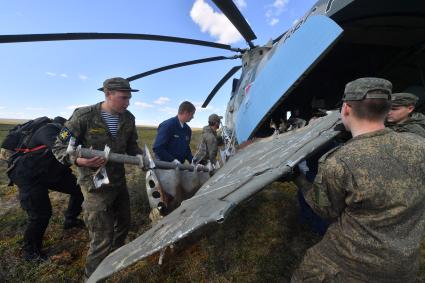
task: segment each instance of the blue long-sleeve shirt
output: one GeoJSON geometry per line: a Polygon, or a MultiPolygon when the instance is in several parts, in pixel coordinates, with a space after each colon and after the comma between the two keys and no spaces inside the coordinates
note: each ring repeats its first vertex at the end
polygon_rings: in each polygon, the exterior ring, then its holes
{"type": "Polygon", "coordinates": [[[174,117],[166,120],[160,124],[157,130],[157,136],[154,143],[153,150],[157,158],[161,160],[170,162],[177,158],[182,164],[186,160],[191,163],[193,157],[189,146],[191,138],[192,131],[188,125],[184,123],[182,128],[177,116],[174,117]]]}

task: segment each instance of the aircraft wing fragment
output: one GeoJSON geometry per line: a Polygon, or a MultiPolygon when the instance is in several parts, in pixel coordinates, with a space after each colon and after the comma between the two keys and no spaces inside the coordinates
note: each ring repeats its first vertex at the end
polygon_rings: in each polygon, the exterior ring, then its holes
{"type": "Polygon", "coordinates": [[[317,150],[335,137],[340,132],[334,127],[341,122],[339,112],[334,111],[315,121],[309,126],[276,136],[258,140],[240,151],[235,155],[212,177],[208,180],[192,198],[182,202],[181,206],[165,217],[149,230],[131,242],[115,251],[105,258],[87,282],[96,282],[160,250],[189,235],[194,231],[211,222],[222,222],[233,208],[239,203],[261,190],[267,185],[284,175],[289,173],[296,164],[317,150]]]}

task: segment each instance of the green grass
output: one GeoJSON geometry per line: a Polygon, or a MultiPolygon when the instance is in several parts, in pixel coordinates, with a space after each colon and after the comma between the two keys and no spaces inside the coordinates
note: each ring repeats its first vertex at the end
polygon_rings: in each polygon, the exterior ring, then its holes
{"type": "MultiPolygon", "coordinates": [[[[163,265],[159,266],[157,254],[135,264],[113,276],[107,282],[266,282],[289,282],[291,274],[298,265],[307,248],[321,239],[298,223],[298,208],[295,188],[292,184],[272,183],[254,197],[235,208],[223,224],[211,224],[176,244],[173,250],[167,250],[163,265]]],[[[85,257],[88,246],[89,238],[86,230],[62,231],[63,212],[66,207],[67,195],[54,192],[50,194],[53,208],[53,214],[44,238],[44,246],[51,260],[44,264],[38,265],[21,260],[22,235],[25,227],[26,215],[16,199],[17,187],[7,187],[7,179],[4,174],[6,167],[0,163],[0,282],[82,282],[85,257]]],[[[126,166],[128,186],[131,198],[132,224],[128,239],[132,240],[150,228],[150,222],[148,218],[149,206],[145,190],[144,173],[139,171],[135,166],[126,166]]],[[[139,128],[139,145],[147,144],[150,149],[157,131],[153,128],[139,128]]],[[[200,132],[195,130],[191,145],[193,153],[200,138],[200,132]]],[[[0,125],[0,142],[3,138],[12,125],[0,125]]],[[[421,274],[425,276],[425,268],[422,264],[421,274]]],[[[422,246],[422,252],[425,257],[425,242],[422,246]]]]}
{"type": "Polygon", "coordinates": [[[8,124],[0,123],[0,141],[3,141],[7,134],[8,134],[9,130],[13,128],[15,126],[12,124],[8,124]]]}

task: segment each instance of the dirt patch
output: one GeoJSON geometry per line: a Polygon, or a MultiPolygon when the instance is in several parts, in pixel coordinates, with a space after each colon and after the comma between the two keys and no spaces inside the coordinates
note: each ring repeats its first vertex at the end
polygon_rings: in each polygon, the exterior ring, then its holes
{"type": "Polygon", "coordinates": [[[19,206],[19,202],[16,196],[13,196],[8,198],[4,197],[0,198],[0,216],[2,216],[6,214],[12,209],[14,209],[19,206]]]}

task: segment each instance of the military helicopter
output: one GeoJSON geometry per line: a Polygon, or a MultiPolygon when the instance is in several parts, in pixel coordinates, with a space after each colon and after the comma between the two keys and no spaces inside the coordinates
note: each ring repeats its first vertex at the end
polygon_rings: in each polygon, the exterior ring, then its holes
{"type": "Polygon", "coordinates": [[[248,47],[244,49],[234,48],[228,45],[191,39],[156,35],[138,34],[85,33],[59,34],[0,35],[0,43],[61,40],[104,39],[130,39],[166,41],[205,46],[227,50],[237,55],[212,57],[169,65],[129,77],[130,81],[170,69],[207,62],[241,58],[241,62],[226,73],[207,97],[203,105],[207,106],[217,92],[238,70],[242,69],[241,76],[233,80],[231,96],[227,106],[224,131],[227,151],[232,156],[222,168],[200,188],[196,194],[160,221],[150,230],[105,258],[90,278],[88,282],[96,282],[133,263],[163,249],[209,223],[221,223],[235,206],[259,191],[268,184],[289,173],[296,164],[318,150],[340,134],[338,112],[334,111],[308,126],[293,132],[258,140],[235,154],[235,146],[256,138],[269,136],[274,132],[270,127],[270,121],[284,121],[288,112],[296,113],[302,119],[309,120],[318,108],[328,110],[337,109],[346,83],[359,77],[373,76],[385,78],[393,82],[393,92],[410,91],[421,97],[416,110],[425,112],[425,2],[417,0],[398,1],[394,0],[319,0],[297,24],[277,38],[261,46],[254,45],[256,35],[233,2],[228,0],[212,0],[215,4],[229,19],[246,40],[248,47]]]}
{"type": "Polygon", "coordinates": [[[224,60],[233,60],[241,58],[241,63],[229,70],[208,95],[202,107],[206,107],[220,89],[238,70],[243,69],[240,78],[233,80],[231,96],[226,111],[226,132],[239,143],[255,137],[268,136],[270,132],[269,122],[271,118],[277,121],[285,115],[286,111],[297,109],[301,117],[308,119],[317,106],[326,109],[334,108],[338,102],[346,82],[357,77],[371,75],[380,75],[392,81],[396,91],[409,89],[422,98],[419,103],[422,110],[423,104],[423,87],[424,75],[421,63],[423,26],[423,2],[410,0],[402,5],[394,1],[367,3],[362,1],[336,0],[319,1],[291,28],[278,37],[261,46],[254,45],[255,34],[233,1],[213,0],[215,4],[228,18],[246,40],[248,48],[243,49],[224,44],[193,39],[149,34],[97,33],[75,33],[0,35],[0,43],[73,40],[121,39],[162,41],[196,45],[227,50],[238,54],[229,56],[217,56],[177,63],[147,71],[127,78],[132,81],[164,71],[191,65],[224,60]],[[316,80],[324,83],[311,85],[316,80]],[[317,34],[311,30],[321,30],[317,34]],[[343,61],[344,65],[336,64],[343,61]]]}

